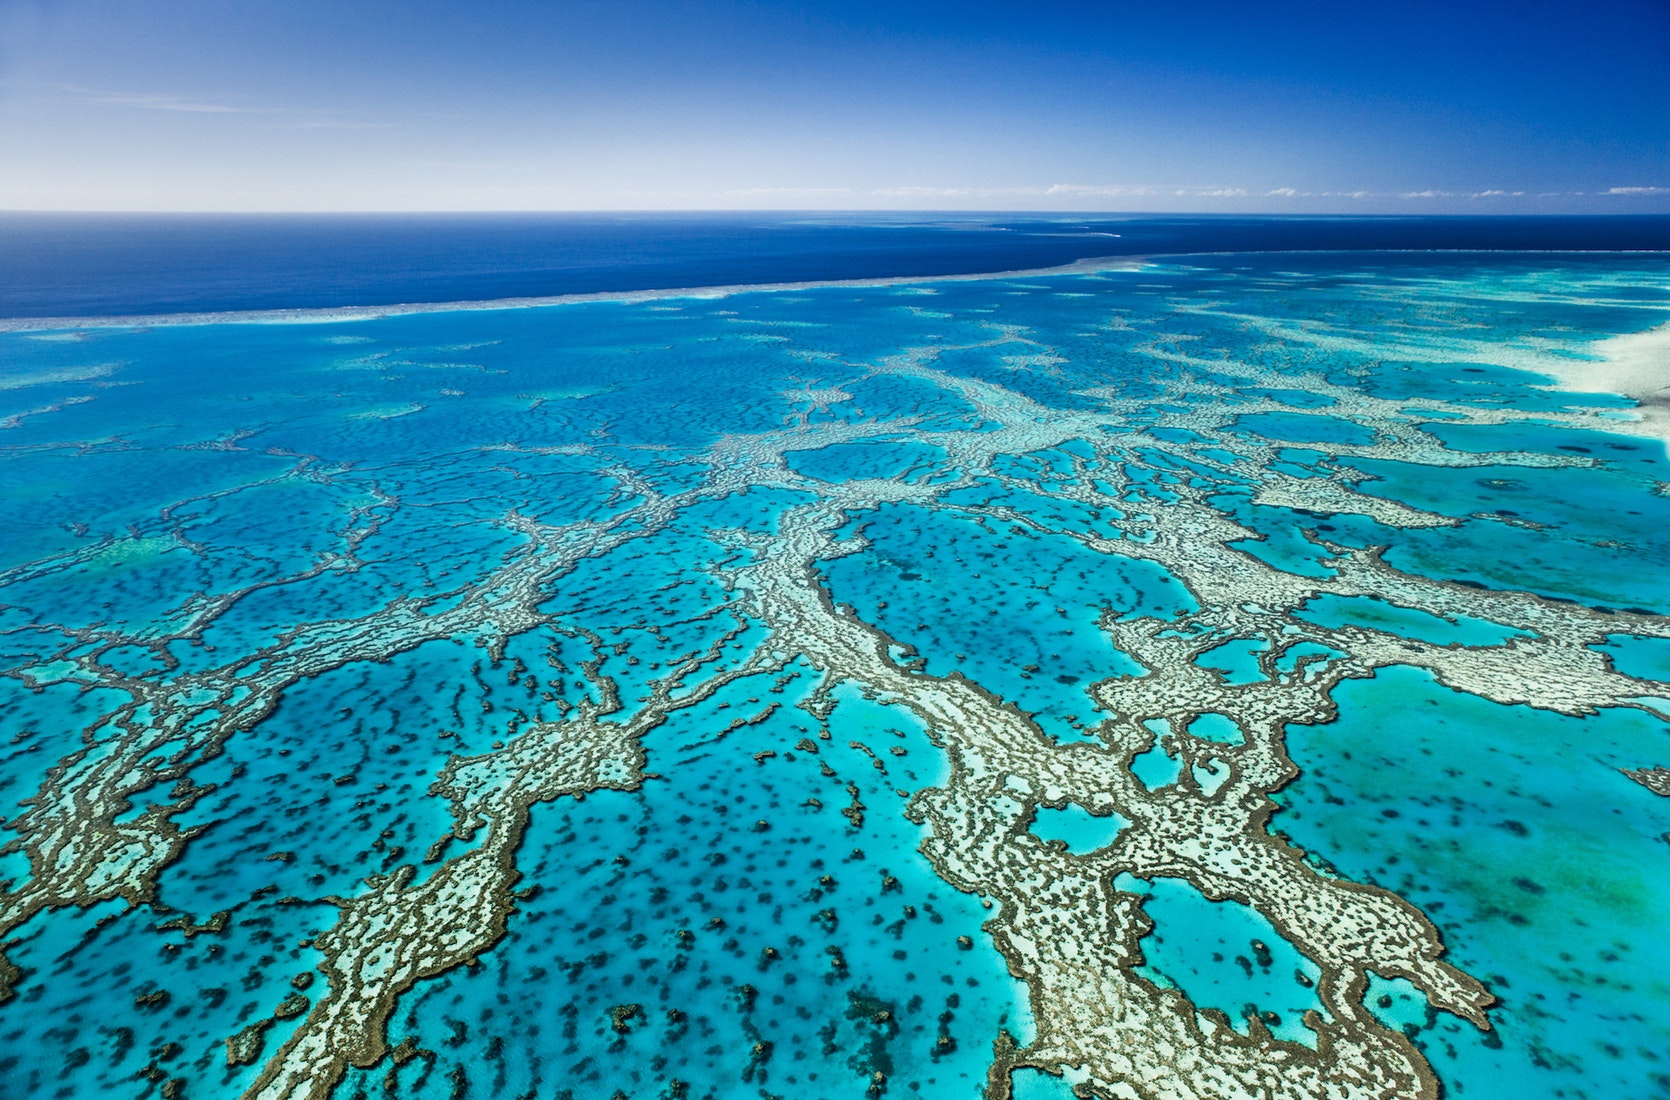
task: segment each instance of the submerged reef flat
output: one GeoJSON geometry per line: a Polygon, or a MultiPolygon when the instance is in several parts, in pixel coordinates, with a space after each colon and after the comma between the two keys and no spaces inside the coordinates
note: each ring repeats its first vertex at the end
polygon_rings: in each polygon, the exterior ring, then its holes
{"type": "Polygon", "coordinates": [[[7,538],[0,566],[0,1075],[7,1097],[844,1097],[1363,1098],[1670,1095],[1670,466],[1643,373],[1670,316],[1670,259],[1636,256],[1267,255],[1005,277],[262,324],[109,327],[0,334],[0,443],[7,538]],[[1621,347],[1633,389],[1605,384],[1621,347]]]}

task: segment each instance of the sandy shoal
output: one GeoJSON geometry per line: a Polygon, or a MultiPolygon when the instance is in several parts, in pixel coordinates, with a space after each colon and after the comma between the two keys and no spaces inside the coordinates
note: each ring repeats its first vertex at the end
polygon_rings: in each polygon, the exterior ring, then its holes
{"type": "Polygon", "coordinates": [[[1638,402],[1641,432],[1661,439],[1670,447],[1670,321],[1647,331],[1620,335],[1596,342],[1586,349],[1598,357],[1590,360],[1543,358],[1534,369],[1555,379],[1555,384],[1547,388],[1570,392],[1618,394],[1638,402]]]}

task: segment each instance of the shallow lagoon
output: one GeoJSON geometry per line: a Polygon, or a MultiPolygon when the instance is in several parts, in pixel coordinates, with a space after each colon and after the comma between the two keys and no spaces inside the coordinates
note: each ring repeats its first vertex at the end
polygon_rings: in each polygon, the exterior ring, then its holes
{"type": "Polygon", "coordinates": [[[1578,1096],[1659,1095],[1670,1083],[1655,1063],[1667,1041],[1664,924],[1670,917],[1670,891],[1653,869],[1670,831],[1670,805],[1618,772],[1642,756],[1663,757],[1670,735],[1662,723],[1634,712],[1610,711],[1586,720],[1501,706],[1444,689],[1416,670],[1394,669],[1338,689],[1342,718],[1331,725],[1290,729],[1289,744],[1305,775],[1280,795],[1285,808],[1271,821],[1298,843],[1328,856],[1342,874],[1394,888],[1435,916],[1458,963],[1486,975],[1502,1004],[1492,1012],[1497,1031],[1485,1035],[1437,1016],[1417,1016],[1418,1038],[1444,1078],[1463,1095],[1533,1094],[1578,1096]]]}

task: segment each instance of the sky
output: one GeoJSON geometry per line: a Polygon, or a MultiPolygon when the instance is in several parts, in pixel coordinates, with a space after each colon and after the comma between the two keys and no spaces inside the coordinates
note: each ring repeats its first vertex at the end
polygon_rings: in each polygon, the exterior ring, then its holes
{"type": "Polygon", "coordinates": [[[726,0],[0,0],[0,209],[290,211],[813,209],[1422,213],[1670,212],[1670,0],[1400,0],[1031,3],[726,0]]]}

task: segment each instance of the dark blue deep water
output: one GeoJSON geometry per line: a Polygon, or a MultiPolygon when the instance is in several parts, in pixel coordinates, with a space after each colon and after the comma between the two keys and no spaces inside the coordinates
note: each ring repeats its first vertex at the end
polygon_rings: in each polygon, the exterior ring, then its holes
{"type": "Polygon", "coordinates": [[[1300,217],[953,214],[894,215],[764,214],[174,215],[0,213],[0,318],[91,316],[391,305],[725,285],[981,273],[1055,266],[1090,257],[1218,252],[1408,250],[1670,250],[1670,216],[1592,217],[1300,217]]]}

